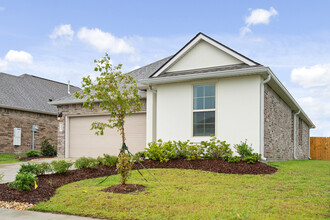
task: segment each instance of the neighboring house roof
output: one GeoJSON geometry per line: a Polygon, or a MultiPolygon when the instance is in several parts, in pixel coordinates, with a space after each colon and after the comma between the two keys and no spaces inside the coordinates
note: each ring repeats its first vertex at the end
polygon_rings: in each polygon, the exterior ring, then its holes
{"type": "MultiPolygon", "coordinates": [[[[16,76],[4,73],[0,73],[0,107],[41,113],[48,114],[57,115],[57,107],[47,104],[50,101],[67,95],[68,85],[63,83],[58,82],[46,79],[31,75],[25,74],[18,76],[16,76]]],[[[73,93],[80,90],[80,88],[74,86],[70,86],[70,91],[73,93]]]]}

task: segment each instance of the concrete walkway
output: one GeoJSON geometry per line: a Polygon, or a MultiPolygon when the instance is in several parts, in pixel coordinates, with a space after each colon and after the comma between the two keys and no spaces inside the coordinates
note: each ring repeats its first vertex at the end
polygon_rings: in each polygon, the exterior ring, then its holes
{"type": "MultiPolygon", "coordinates": [[[[31,161],[14,163],[6,164],[0,164],[0,173],[3,173],[4,175],[2,182],[0,182],[0,183],[4,183],[11,182],[15,180],[15,177],[20,168],[20,166],[21,164],[34,163],[48,162],[48,163],[54,160],[61,160],[65,158],[50,158],[48,159],[43,159],[31,161]]],[[[75,159],[73,158],[67,158],[64,160],[75,161],[75,159]]]]}
{"type": "Polygon", "coordinates": [[[67,220],[65,219],[72,220],[95,220],[95,218],[82,217],[78,216],[69,215],[57,214],[40,212],[30,211],[25,211],[9,209],[0,208],[0,219],[3,220],[16,220],[20,219],[29,220],[36,220],[40,219],[45,220],[67,220]]]}

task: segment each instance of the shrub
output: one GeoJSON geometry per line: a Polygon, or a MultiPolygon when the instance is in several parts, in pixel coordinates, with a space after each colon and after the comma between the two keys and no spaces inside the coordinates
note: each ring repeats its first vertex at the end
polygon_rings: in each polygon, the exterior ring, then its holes
{"type": "Polygon", "coordinates": [[[187,159],[189,160],[193,160],[200,159],[203,157],[201,157],[204,152],[204,149],[202,145],[194,144],[189,144],[187,148],[187,159]]]}
{"type": "Polygon", "coordinates": [[[177,158],[181,158],[186,159],[188,155],[188,149],[189,145],[193,144],[188,140],[186,141],[173,141],[175,145],[176,149],[177,158]]]}
{"type": "Polygon", "coordinates": [[[176,159],[177,157],[175,143],[171,141],[165,142],[164,142],[160,139],[156,142],[152,142],[148,144],[148,148],[146,148],[145,155],[145,156],[152,160],[156,160],[162,162],[166,162],[171,159],[176,159]]]}
{"type": "Polygon", "coordinates": [[[116,165],[118,159],[117,156],[111,156],[107,154],[102,154],[104,155],[103,159],[102,157],[98,157],[97,159],[101,164],[105,166],[112,167],[116,165]]]}
{"type": "Polygon", "coordinates": [[[228,158],[228,162],[232,163],[236,163],[240,162],[240,157],[238,156],[231,156],[228,158]]]}
{"type": "Polygon", "coordinates": [[[78,159],[74,162],[75,167],[78,169],[86,168],[90,168],[93,169],[98,167],[96,166],[98,166],[100,162],[96,159],[92,158],[82,157],[78,159]]]}
{"type": "Polygon", "coordinates": [[[217,138],[213,136],[212,136],[210,140],[211,141],[201,141],[201,144],[205,150],[204,155],[206,159],[216,159],[220,158],[227,153],[228,153],[232,154],[232,150],[229,148],[230,144],[226,144],[226,142],[224,141],[217,140],[217,138]]]}
{"type": "Polygon", "coordinates": [[[261,159],[261,154],[254,153],[250,156],[247,156],[243,158],[243,162],[244,161],[250,164],[251,163],[253,164],[261,159]]]}
{"type": "Polygon", "coordinates": [[[55,160],[51,162],[52,167],[55,173],[61,174],[62,173],[66,173],[73,164],[70,160],[70,162],[68,162],[64,160],[55,160]]]}
{"type": "Polygon", "coordinates": [[[27,157],[37,157],[41,156],[40,152],[36,150],[31,150],[27,152],[26,153],[27,157]]]}
{"type": "Polygon", "coordinates": [[[222,158],[224,161],[228,161],[231,156],[232,158],[232,153],[227,153],[223,155],[222,158]]]}
{"type": "Polygon", "coordinates": [[[43,162],[39,164],[35,164],[37,165],[37,174],[35,175],[43,175],[47,172],[52,172],[53,170],[50,164],[46,162],[43,162]]]}
{"type": "Polygon", "coordinates": [[[145,159],[146,158],[145,151],[139,151],[141,152],[137,152],[134,156],[137,158],[135,159],[141,159],[139,158],[145,159]]]}
{"type": "Polygon", "coordinates": [[[253,149],[247,144],[247,140],[244,141],[246,142],[241,142],[240,144],[236,144],[234,147],[239,155],[240,155],[242,159],[243,158],[247,156],[252,156],[253,149]]]}
{"type": "Polygon", "coordinates": [[[27,163],[29,164],[21,164],[21,166],[18,172],[19,173],[31,173],[35,175],[38,175],[38,168],[37,164],[33,164],[27,163]]]}
{"type": "Polygon", "coordinates": [[[120,183],[123,185],[125,185],[127,180],[129,177],[131,173],[131,170],[134,164],[134,160],[133,157],[128,155],[124,153],[123,153],[118,157],[118,161],[116,167],[117,167],[117,171],[121,176],[120,183]]]}
{"type": "Polygon", "coordinates": [[[17,190],[31,191],[30,185],[31,187],[34,183],[34,182],[38,180],[38,178],[33,176],[33,174],[29,172],[21,172],[23,173],[18,173],[15,178],[15,181],[11,183],[7,184],[11,187],[17,190]]]}
{"type": "Polygon", "coordinates": [[[52,143],[51,145],[47,139],[45,139],[45,140],[41,142],[41,154],[44,156],[56,156],[57,154],[57,150],[53,147],[52,143]]]}

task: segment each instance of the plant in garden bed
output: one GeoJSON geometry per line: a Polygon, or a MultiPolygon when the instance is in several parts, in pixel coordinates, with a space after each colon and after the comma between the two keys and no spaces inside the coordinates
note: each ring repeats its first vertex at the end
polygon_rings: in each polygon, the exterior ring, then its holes
{"type": "Polygon", "coordinates": [[[241,142],[240,144],[236,144],[234,147],[242,159],[244,161],[248,163],[254,163],[260,160],[261,159],[261,155],[256,153],[253,153],[253,148],[247,144],[247,140],[244,141],[246,142],[241,142]]]}
{"type": "Polygon", "coordinates": [[[46,139],[41,142],[41,154],[44,156],[48,156],[52,157],[57,155],[57,151],[54,147],[49,141],[50,140],[46,139]]]}
{"type": "Polygon", "coordinates": [[[209,159],[217,159],[222,157],[223,155],[228,154],[232,154],[232,150],[229,148],[230,144],[227,144],[226,141],[222,141],[218,140],[215,136],[211,136],[210,141],[201,141],[201,145],[202,145],[206,152],[205,153],[204,158],[209,159]]]}
{"type": "Polygon", "coordinates": [[[64,160],[55,160],[51,162],[51,165],[54,172],[59,174],[66,173],[70,168],[73,164],[73,162],[68,162],[64,160]]]}
{"type": "Polygon", "coordinates": [[[103,157],[98,157],[97,159],[99,162],[100,163],[105,166],[112,167],[116,165],[118,159],[117,156],[111,156],[107,154],[103,154],[104,157],[102,158],[103,157]]]}
{"type": "MultiPolygon", "coordinates": [[[[94,82],[90,76],[88,76],[83,78],[82,85],[83,90],[74,94],[75,98],[85,99],[83,106],[92,110],[97,105],[102,110],[110,113],[108,120],[105,122],[94,121],[91,125],[91,129],[96,130],[95,135],[103,135],[105,128],[116,128],[120,133],[122,140],[122,148],[121,153],[125,154],[128,150],[125,143],[126,142],[125,129],[125,117],[141,110],[143,105],[140,100],[140,96],[138,93],[137,85],[133,77],[129,74],[121,72],[122,64],[113,67],[109,56],[107,52],[101,60],[94,60],[95,65],[94,71],[100,73],[100,77],[99,75],[94,82]]],[[[127,179],[128,175],[124,178],[127,179]]]]}
{"type": "Polygon", "coordinates": [[[97,167],[100,163],[100,161],[96,159],[92,158],[82,157],[78,159],[74,162],[74,164],[77,169],[88,168],[94,169],[97,168],[97,167]]]}
{"type": "Polygon", "coordinates": [[[134,164],[134,158],[131,156],[127,154],[123,153],[121,153],[118,158],[118,161],[116,166],[118,174],[120,174],[121,175],[120,182],[123,185],[125,185],[127,180],[129,177],[131,173],[132,168],[134,164]]]}
{"type": "Polygon", "coordinates": [[[27,152],[26,151],[26,156],[29,157],[37,157],[41,156],[41,155],[40,151],[36,150],[31,150],[27,152]]]}
{"type": "Polygon", "coordinates": [[[12,187],[17,190],[30,191],[31,191],[31,188],[29,187],[33,186],[36,181],[38,181],[38,178],[33,175],[32,173],[28,172],[19,172],[16,176],[14,182],[7,184],[11,187],[12,187]]]}

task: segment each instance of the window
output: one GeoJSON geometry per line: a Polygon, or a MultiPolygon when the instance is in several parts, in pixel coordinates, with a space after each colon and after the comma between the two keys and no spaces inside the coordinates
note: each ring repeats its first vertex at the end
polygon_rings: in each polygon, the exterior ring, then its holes
{"type": "Polygon", "coordinates": [[[193,87],[193,136],[208,136],[216,134],[215,133],[215,84],[210,84],[208,85],[199,85],[193,87]]]}

